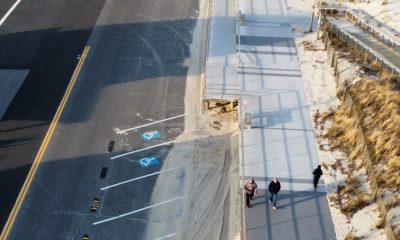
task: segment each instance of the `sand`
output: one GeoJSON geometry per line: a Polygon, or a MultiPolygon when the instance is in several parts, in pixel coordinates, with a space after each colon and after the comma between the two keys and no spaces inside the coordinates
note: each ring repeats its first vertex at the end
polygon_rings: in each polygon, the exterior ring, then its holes
{"type": "Polygon", "coordinates": [[[154,208],[149,211],[149,221],[146,231],[146,239],[155,239],[169,235],[175,239],[240,239],[241,213],[241,205],[239,181],[238,138],[238,126],[235,112],[221,114],[205,111],[202,102],[203,70],[205,59],[206,41],[205,41],[208,11],[208,4],[207,0],[201,0],[199,16],[193,35],[193,41],[191,47],[191,58],[186,60],[185,64],[189,67],[189,71],[186,83],[185,102],[185,132],[177,138],[173,148],[164,163],[161,171],[175,167],[179,167],[179,169],[160,175],[157,180],[152,196],[152,202],[155,203],[176,197],[183,197],[168,208],[154,208]]]}

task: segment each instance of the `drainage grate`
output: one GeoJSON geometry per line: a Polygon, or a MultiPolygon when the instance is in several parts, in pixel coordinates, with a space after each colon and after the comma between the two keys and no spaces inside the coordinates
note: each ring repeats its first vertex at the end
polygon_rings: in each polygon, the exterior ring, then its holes
{"type": "Polygon", "coordinates": [[[89,240],[89,238],[88,234],[84,234],[82,238],[80,239],[83,240],[89,240]]]}
{"type": "Polygon", "coordinates": [[[94,198],[92,201],[91,208],[91,212],[96,212],[99,205],[99,200],[98,198],[94,198]]]}
{"type": "Polygon", "coordinates": [[[108,152],[111,153],[113,150],[115,143],[115,141],[110,141],[109,144],[108,148],[108,152]]]}
{"type": "Polygon", "coordinates": [[[106,176],[108,167],[107,169],[107,167],[103,167],[101,172],[100,179],[104,179],[106,176]]]}

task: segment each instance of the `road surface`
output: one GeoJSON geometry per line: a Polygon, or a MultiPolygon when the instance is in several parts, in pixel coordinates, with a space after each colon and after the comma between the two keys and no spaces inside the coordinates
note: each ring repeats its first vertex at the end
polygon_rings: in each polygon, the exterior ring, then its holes
{"type": "MultiPolygon", "coordinates": [[[[143,1],[115,1],[65,2],[65,6],[48,2],[37,3],[28,1],[22,2],[1,29],[10,33],[1,35],[6,47],[1,48],[2,53],[10,53],[18,42],[32,42],[38,38],[38,46],[16,51],[9,62],[1,62],[3,68],[17,68],[30,69],[30,73],[2,120],[2,138],[10,138],[12,131],[17,141],[20,137],[15,131],[24,136],[32,137],[22,150],[5,145],[6,153],[2,153],[4,159],[25,159],[16,166],[14,162],[2,170],[2,178],[11,183],[12,176],[23,176],[34,158],[34,153],[38,148],[78,61],[77,57],[86,45],[90,48],[45,154],[10,231],[9,239],[43,239],[49,236],[56,239],[79,239],[86,234],[92,239],[141,239],[146,226],[146,208],[157,203],[151,203],[150,198],[157,175],[104,190],[100,188],[141,176],[157,172],[173,144],[163,144],[174,140],[183,130],[184,97],[187,68],[184,60],[190,56],[189,45],[197,14],[198,1],[143,1]],[[22,27],[36,13],[40,18],[39,25],[29,31],[22,27]],[[120,134],[118,131],[169,118],[173,119],[120,134]],[[140,135],[150,131],[158,131],[159,135],[153,134],[154,139],[147,139],[140,135]],[[161,146],[120,157],[120,155],[159,144],[161,146]],[[96,212],[90,212],[93,198],[100,199],[96,212]],[[48,23],[44,11],[54,18],[54,26],[48,23]],[[31,50],[34,56],[21,58],[31,50]],[[65,77],[63,85],[56,80],[65,77]],[[116,142],[111,152],[110,141],[116,142]],[[65,52],[64,56],[59,58],[59,52],[65,52]],[[59,15],[54,17],[55,10],[59,10],[59,15]],[[28,121],[22,126],[16,123],[28,121]],[[139,161],[145,157],[152,160],[139,161]],[[49,42],[42,42],[47,37],[49,42]],[[50,83],[45,84],[46,78],[50,83]]],[[[180,199],[166,199],[160,207],[167,207],[180,199]]],[[[15,197],[15,186],[9,186],[15,197]]]]}

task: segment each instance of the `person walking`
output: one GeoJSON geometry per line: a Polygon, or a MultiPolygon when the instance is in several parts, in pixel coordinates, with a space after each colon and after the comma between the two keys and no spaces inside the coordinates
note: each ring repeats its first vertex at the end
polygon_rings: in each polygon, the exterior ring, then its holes
{"type": "Polygon", "coordinates": [[[321,165],[317,165],[319,166],[315,169],[314,169],[313,173],[314,177],[313,176],[314,192],[315,192],[317,188],[318,183],[320,178],[323,174],[321,167],[321,165]]]}
{"type": "Polygon", "coordinates": [[[246,194],[246,206],[249,207],[250,207],[250,200],[252,200],[256,194],[257,192],[257,185],[254,180],[255,179],[251,178],[245,183],[244,188],[244,190],[246,194]]]}
{"type": "Polygon", "coordinates": [[[276,177],[274,177],[272,181],[269,184],[268,188],[270,195],[270,203],[273,202],[273,209],[276,209],[277,195],[280,190],[281,186],[279,181],[278,181],[276,177]]]}

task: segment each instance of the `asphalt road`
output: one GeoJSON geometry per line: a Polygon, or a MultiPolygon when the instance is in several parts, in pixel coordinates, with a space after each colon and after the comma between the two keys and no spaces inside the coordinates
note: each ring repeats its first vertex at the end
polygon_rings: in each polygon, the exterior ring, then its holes
{"type": "MultiPolygon", "coordinates": [[[[2,189],[0,193],[0,228],[3,228],[41,143],[67,86],[77,62],[77,57],[83,50],[89,38],[92,29],[104,4],[104,0],[91,0],[83,2],[78,0],[41,1],[23,0],[0,27],[0,69],[26,69],[30,71],[20,89],[8,108],[0,122],[0,185],[2,189]]],[[[0,3],[0,13],[2,18],[15,1],[6,0],[0,3]]]]}
{"type": "MultiPolygon", "coordinates": [[[[184,59],[190,57],[189,46],[197,14],[198,1],[171,0],[165,1],[150,0],[130,1],[113,1],[99,1],[67,3],[69,7],[55,6],[65,11],[60,18],[70,19],[65,24],[55,21],[60,26],[71,24],[70,29],[60,30],[46,43],[40,43],[38,49],[49,49],[42,54],[36,50],[35,57],[27,58],[24,63],[18,60],[25,51],[15,52],[14,64],[20,68],[28,68],[39,61],[42,74],[37,76],[31,72],[10,108],[18,110],[19,115],[8,110],[1,124],[30,120],[26,126],[39,125],[32,127],[9,125],[1,134],[8,137],[18,128],[26,136],[35,136],[30,142],[40,142],[52,114],[46,113],[52,109],[54,114],[56,103],[47,100],[36,112],[22,102],[34,102],[38,96],[52,96],[55,87],[64,90],[68,80],[62,85],[55,81],[63,71],[69,80],[76,63],[76,57],[86,44],[91,48],[55,132],[11,230],[9,239],[45,239],[49,237],[56,239],[80,239],[85,233],[92,239],[141,239],[147,223],[147,211],[142,211],[125,216],[121,215],[151,206],[150,198],[157,175],[102,191],[101,187],[159,171],[172,143],[112,160],[111,158],[127,152],[171,141],[183,132],[183,118],[178,118],[118,135],[117,131],[184,114],[184,95],[187,70],[184,59]],[[77,12],[84,11],[87,5],[94,22],[101,8],[101,13],[93,30],[88,22],[80,25],[79,20],[89,21],[85,15],[77,12]],[[142,139],[141,133],[158,130],[161,138],[151,140],[142,139]],[[159,162],[152,166],[142,167],[139,160],[147,157],[155,157],[159,162]],[[48,92],[35,96],[19,93],[33,88],[48,92]],[[98,198],[100,202],[96,212],[89,211],[93,198],[98,198]],[[42,90],[42,75],[48,75],[50,83],[42,90]],[[60,51],[71,54],[57,60],[53,58],[60,51]],[[110,140],[116,142],[111,153],[107,152],[110,140]],[[27,85],[30,75],[35,76],[31,86],[27,85]],[[103,180],[101,174],[103,168],[108,168],[103,180]],[[94,224],[114,217],[118,217],[107,222],[94,224]],[[72,46],[76,47],[79,53],[71,51],[72,46]],[[29,132],[40,128],[35,135],[29,132]],[[26,112],[37,114],[29,117],[26,112]],[[83,40],[90,35],[88,43],[83,40]],[[72,56],[68,63],[67,56],[72,56]],[[51,109],[47,104],[54,105],[51,109]]],[[[51,27],[41,27],[42,36],[26,33],[39,41],[51,35],[51,27]]],[[[1,172],[11,173],[29,165],[25,163],[8,167],[1,172]]],[[[25,40],[20,31],[14,30],[15,39],[25,40]]],[[[29,6],[36,9],[40,4],[44,8],[50,3],[46,1],[29,6]]],[[[7,53],[15,41],[11,41],[8,48],[0,52],[7,53]]],[[[3,159],[19,158],[7,154],[3,159]]],[[[26,7],[20,11],[30,12],[34,10],[26,7]]],[[[158,207],[169,207],[170,202],[158,207]]],[[[8,154],[15,152],[9,147],[8,154]]],[[[15,28],[20,25],[16,19],[15,28]]],[[[44,18],[40,23],[47,24],[44,18]]],[[[3,68],[7,63],[0,62],[3,68]]]]}

